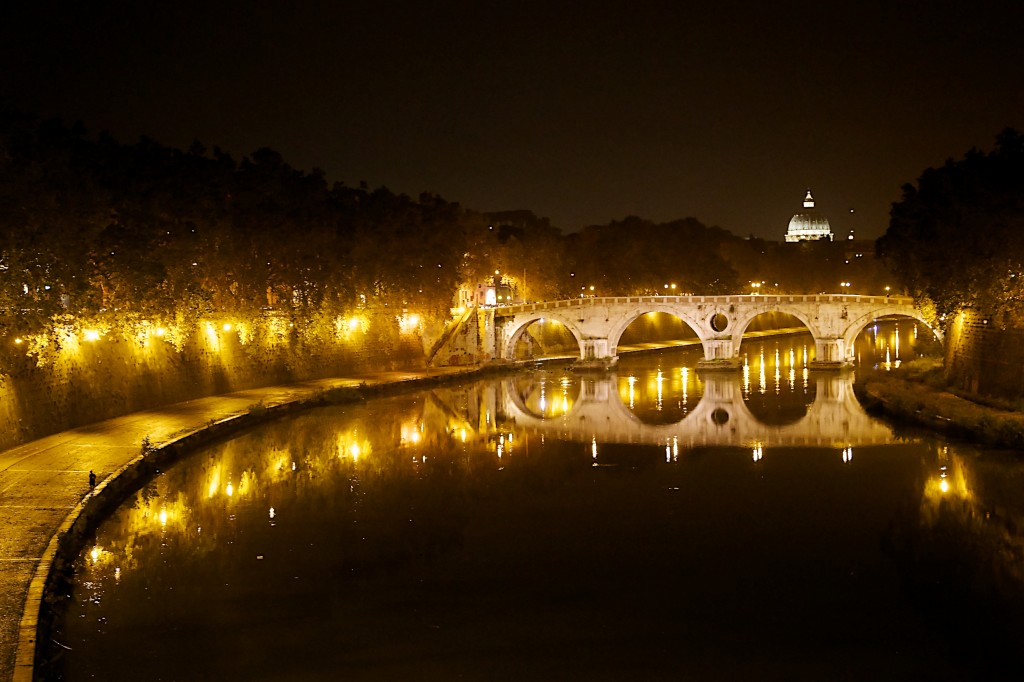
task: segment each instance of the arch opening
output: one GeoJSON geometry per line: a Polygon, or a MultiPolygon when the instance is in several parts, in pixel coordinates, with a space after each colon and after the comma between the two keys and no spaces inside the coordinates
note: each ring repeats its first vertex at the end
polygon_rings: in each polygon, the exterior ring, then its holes
{"type": "Polygon", "coordinates": [[[634,318],[624,329],[617,340],[616,349],[617,354],[649,350],[700,345],[701,341],[697,334],[685,320],[669,312],[661,311],[650,311],[634,318]]]}
{"type": "Polygon", "coordinates": [[[857,366],[885,369],[890,369],[898,367],[905,362],[924,357],[939,358],[943,356],[942,343],[932,329],[913,316],[896,314],[879,317],[869,322],[859,330],[855,330],[855,336],[852,347],[853,359],[857,366]]]}
{"type": "Polygon", "coordinates": [[[518,329],[510,340],[507,357],[513,360],[547,359],[563,357],[579,357],[581,345],[573,333],[565,324],[555,318],[539,318],[526,323],[518,329]]]}
{"type": "MultiPolygon", "coordinates": [[[[742,328],[742,336],[738,353],[743,362],[744,368],[749,367],[758,379],[765,368],[765,355],[771,360],[777,352],[782,353],[780,367],[801,370],[815,360],[815,343],[813,335],[806,323],[798,317],[789,313],[777,311],[771,311],[758,314],[746,321],[742,328]]],[[[770,377],[774,376],[774,367],[767,372],[770,377]]]]}
{"type": "Polygon", "coordinates": [[[711,315],[708,320],[708,325],[716,332],[724,332],[729,328],[730,320],[726,315],[720,312],[718,312],[711,315]]]}

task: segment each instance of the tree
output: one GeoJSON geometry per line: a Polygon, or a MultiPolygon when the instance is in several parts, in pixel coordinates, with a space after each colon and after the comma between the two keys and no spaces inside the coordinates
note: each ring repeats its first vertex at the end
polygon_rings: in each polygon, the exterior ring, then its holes
{"type": "Polygon", "coordinates": [[[889,229],[876,243],[877,253],[886,260],[904,288],[921,301],[934,303],[937,314],[945,317],[970,308],[1012,324],[1024,322],[1024,171],[1024,138],[1014,130],[1007,129],[997,136],[995,149],[987,154],[972,148],[961,160],[949,160],[942,168],[924,170],[916,185],[905,184],[901,201],[893,204],[889,229]]]}

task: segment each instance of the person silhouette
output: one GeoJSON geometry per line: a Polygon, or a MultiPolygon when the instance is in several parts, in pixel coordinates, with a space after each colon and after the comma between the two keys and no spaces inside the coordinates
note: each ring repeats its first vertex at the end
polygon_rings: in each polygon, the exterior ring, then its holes
{"type": "Polygon", "coordinates": [[[96,474],[92,471],[90,469],[89,476],[89,482],[90,488],[94,488],[96,483],[96,474]]]}

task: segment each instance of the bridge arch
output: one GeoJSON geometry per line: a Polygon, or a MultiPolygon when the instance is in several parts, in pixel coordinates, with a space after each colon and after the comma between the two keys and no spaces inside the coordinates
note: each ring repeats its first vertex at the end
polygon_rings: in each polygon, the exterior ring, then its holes
{"type": "Polygon", "coordinates": [[[900,317],[913,319],[920,322],[935,335],[940,342],[944,341],[942,330],[934,329],[917,308],[909,309],[905,306],[888,305],[880,307],[867,313],[853,317],[843,334],[844,344],[852,358],[854,343],[861,332],[876,319],[883,317],[900,317]]]}
{"type": "Polygon", "coordinates": [[[803,324],[815,340],[819,339],[822,335],[807,310],[791,305],[782,304],[773,306],[769,309],[744,311],[735,317],[732,324],[733,336],[737,351],[747,329],[754,320],[761,315],[775,313],[783,313],[795,318],[803,324]]]}
{"type": "Polygon", "coordinates": [[[575,340],[580,352],[580,358],[583,354],[583,345],[582,340],[585,336],[573,320],[556,311],[545,311],[526,315],[517,315],[511,324],[506,327],[505,331],[506,339],[502,345],[499,356],[504,359],[514,359],[515,347],[531,324],[543,320],[553,320],[558,322],[566,328],[575,340]]]}
{"type": "Polygon", "coordinates": [[[696,316],[691,314],[678,305],[649,303],[620,316],[611,323],[608,334],[609,350],[613,356],[617,355],[619,343],[623,334],[629,326],[641,317],[650,313],[665,313],[677,318],[690,328],[696,335],[702,347],[706,347],[706,342],[709,337],[706,324],[696,316]]]}

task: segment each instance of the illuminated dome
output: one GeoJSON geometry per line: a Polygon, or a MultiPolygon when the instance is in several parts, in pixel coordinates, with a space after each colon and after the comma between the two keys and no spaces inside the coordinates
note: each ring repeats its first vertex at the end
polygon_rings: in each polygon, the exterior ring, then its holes
{"type": "Polygon", "coordinates": [[[791,218],[785,238],[785,242],[794,242],[826,239],[831,241],[833,237],[828,220],[815,209],[815,201],[809,188],[803,202],[803,211],[795,215],[791,218]]]}

